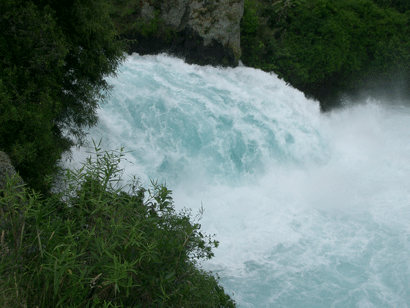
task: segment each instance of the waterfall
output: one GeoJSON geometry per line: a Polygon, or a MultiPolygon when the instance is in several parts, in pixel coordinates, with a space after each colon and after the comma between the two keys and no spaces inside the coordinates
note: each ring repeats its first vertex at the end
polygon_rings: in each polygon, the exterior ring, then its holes
{"type": "MultiPolygon", "coordinates": [[[[182,60],[164,55],[142,57],[135,54],[129,57],[116,78],[109,79],[115,90],[98,112],[100,124],[90,130],[89,137],[101,141],[105,149],[126,148],[125,177],[136,174],[147,187],[151,178],[165,183],[172,190],[176,207],[198,209],[203,206],[205,211],[201,224],[205,233],[215,234],[220,243],[213,259],[203,264],[204,268],[218,274],[225,289],[237,302],[239,307],[313,307],[409,307],[410,301],[410,108],[378,101],[370,101],[326,114],[320,113],[318,102],[306,99],[303,94],[287,85],[275,75],[247,67],[227,68],[204,67],[185,64],[182,60]]],[[[86,149],[74,153],[74,162],[82,161],[87,154],[86,149]]]]}

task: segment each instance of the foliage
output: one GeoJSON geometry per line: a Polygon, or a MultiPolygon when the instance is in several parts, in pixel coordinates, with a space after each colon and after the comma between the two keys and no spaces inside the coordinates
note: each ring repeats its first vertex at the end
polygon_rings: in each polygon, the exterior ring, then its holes
{"type": "Polygon", "coordinates": [[[0,35],[0,53],[2,57],[0,64],[0,147],[7,152],[26,181],[31,183],[36,179],[52,172],[53,166],[48,163],[57,160],[66,144],[59,136],[58,129],[53,121],[58,114],[61,106],[60,101],[53,98],[58,94],[58,80],[64,70],[64,58],[68,51],[62,34],[56,26],[52,12],[49,8],[41,11],[32,3],[22,3],[18,6],[15,2],[6,0],[0,4],[0,26],[3,30],[0,35]],[[38,159],[40,155],[42,159],[38,159]]]}
{"type": "Polygon", "coordinates": [[[404,13],[409,10],[410,10],[410,2],[406,0],[373,0],[373,2],[377,4],[381,7],[386,8],[393,8],[400,12],[400,13],[404,13]]]}
{"type": "Polygon", "coordinates": [[[81,168],[67,172],[62,191],[44,200],[37,194],[27,190],[18,196],[11,183],[3,192],[0,202],[2,210],[0,218],[1,239],[0,254],[0,299],[5,303],[2,307],[24,303],[31,307],[235,307],[235,303],[224,291],[212,274],[201,269],[198,262],[213,257],[212,249],[219,244],[213,238],[202,233],[198,222],[203,211],[193,218],[189,210],[175,211],[170,191],[165,186],[152,182],[152,188],[146,190],[134,179],[127,185],[122,184],[120,162],[125,152],[119,151],[102,153],[97,145],[94,159],[90,156],[81,168]]]}
{"type": "MultiPolygon", "coordinates": [[[[151,40],[155,40],[165,45],[171,42],[171,39],[177,35],[175,31],[166,26],[160,15],[160,1],[156,0],[153,0],[149,2],[152,9],[151,16],[143,16],[142,9],[145,2],[140,0],[111,0],[112,7],[111,16],[117,28],[122,40],[128,43],[128,48],[132,49],[141,44],[146,44],[151,40]]],[[[162,46],[158,46],[159,49],[162,46]]]]}
{"type": "Polygon", "coordinates": [[[343,95],[355,95],[364,89],[371,93],[391,91],[395,92],[394,86],[400,78],[407,82],[410,70],[410,58],[409,15],[401,14],[393,9],[380,7],[370,0],[349,0],[345,1],[329,0],[278,0],[274,1],[256,0],[246,0],[244,16],[241,26],[242,31],[241,38],[243,45],[242,60],[244,64],[275,72],[288,83],[304,92],[307,96],[319,99],[324,110],[338,103],[343,95]]]}
{"type": "Polygon", "coordinates": [[[45,178],[55,171],[55,166],[62,153],[69,150],[73,144],[81,145],[85,137],[84,129],[97,123],[96,109],[110,88],[104,78],[108,75],[113,75],[123,57],[123,46],[117,39],[109,14],[109,6],[106,0],[70,1],[60,0],[55,1],[41,0],[26,1],[22,0],[5,0],[0,2],[0,78],[0,148],[7,153],[25,181],[32,187],[45,192],[50,187],[45,178]]]}

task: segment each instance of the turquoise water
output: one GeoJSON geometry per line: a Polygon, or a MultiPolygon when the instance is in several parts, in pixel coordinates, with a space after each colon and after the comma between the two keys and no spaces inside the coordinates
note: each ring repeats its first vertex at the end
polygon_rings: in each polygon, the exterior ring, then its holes
{"type": "MultiPolygon", "coordinates": [[[[141,57],[135,54],[127,60],[117,78],[108,80],[115,86],[112,95],[99,111],[100,125],[90,131],[90,138],[103,139],[104,149],[115,149],[123,146],[128,150],[125,177],[135,174],[147,185],[152,178],[165,183],[173,192],[176,208],[189,207],[195,211],[203,205],[205,213],[201,222],[204,232],[217,235],[220,244],[214,259],[203,264],[204,268],[217,272],[226,290],[233,295],[239,307],[409,307],[410,300],[410,112],[408,108],[376,101],[370,101],[327,114],[320,114],[318,103],[307,99],[275,76],[250,68],[223,69],[188,65],[181,60],[162,55],[141,57]]],[[[75,160],[81,161],[86,155],[84,150],[74,153],[75,160]]]]}

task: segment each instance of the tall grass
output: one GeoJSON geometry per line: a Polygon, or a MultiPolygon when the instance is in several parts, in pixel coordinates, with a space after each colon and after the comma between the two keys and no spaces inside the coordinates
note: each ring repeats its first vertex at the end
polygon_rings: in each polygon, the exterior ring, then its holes
{"type": "Polygon", "coordinates": [[[5,189],[0,192],[0,307],[186,307],[235,307],[235,303],[224,291],[213,274],[200,268],[199,261],[213,258],[213,249],[219,244],[213,237],[202,234],[198,221],[201,217],[202,210],[193,218],[189,210],[175,211],[170,189],[153,181],[149,189],[143,188],[135,178],[127,184],[122,184],[120,162],[124,155],[124,151],[102,152],[99,145],[95,145],[95,153],[87,159],[81,168],[67,171],[63,178],[64,188],[46,199],[32,191],[16,189],[12,178],[5,189]]]}

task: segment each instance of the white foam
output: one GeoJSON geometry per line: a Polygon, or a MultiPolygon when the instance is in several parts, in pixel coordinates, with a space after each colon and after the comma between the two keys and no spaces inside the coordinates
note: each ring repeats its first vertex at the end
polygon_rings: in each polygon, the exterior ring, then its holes
{"type": "MultiPolygon", "coordinates": [[[[408,222],[410,218],[410,111],[406,108],[385,106],[379,102],[372,102],[327,114],[320,114],[318,103],[311,101],[276,77],[251,68],[222,69],[187,65],[181,60],[163,55],[141,57],[134,55],[128,59],[117,79],[109,79],[116,87],[111,99],[99,112],[101,123],[89,133],[96,139],[102,137],[106,150],[124,146],[132,152],[127,155],[126,174],[138,174],[146,184],[152,178],[167,182],[178,208],[187,207],[198,209],[203,203],[205,214],[201,223],[205,232],[217,234],[220,245],[214,258],[203,266],[218,271],[227,290],[234,293],[240,307],[406,307],[410,301],[410,228],[408,222]]],[[[78,152],[75,157],[85,156],[78,152]]]]}

